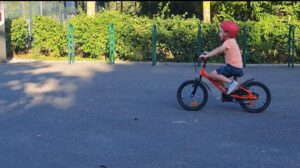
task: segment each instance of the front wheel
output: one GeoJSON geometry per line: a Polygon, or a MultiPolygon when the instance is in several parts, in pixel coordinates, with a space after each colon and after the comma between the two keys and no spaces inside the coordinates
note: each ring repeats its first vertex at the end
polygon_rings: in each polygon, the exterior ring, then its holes
{"type": "Polygon", "coordinates": [[[199,110],[203,107],[204,107],[207,102],[208,98],[208,93],[206,87],[200,82],[196,80],[190,80],[181,84],[177,91],[177,99],[180,105],[185,109],[191,111],[195,111],[199,110]]]}
{"type": "Polygon", "coordinates": [[[244,83],[244,87],[251,91],[257,98],[258,99],[252,100],[245,100],[240,103],[241,107],[245,110],[249,112],[258,113],[263,111],[270,105],[271,99],[271,93],[267,86],[260,82],[256,81],[252,81],[245,84],[244,83]]]}

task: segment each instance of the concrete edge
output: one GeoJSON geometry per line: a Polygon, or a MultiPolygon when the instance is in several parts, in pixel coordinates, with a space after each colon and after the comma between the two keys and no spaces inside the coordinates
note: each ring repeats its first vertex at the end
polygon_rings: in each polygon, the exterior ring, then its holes
{"type": "MultiPolygon", "coordinates": [[[[25,59],[14,59],[10,60],[5,63],[0,63],[0,64],[21,63],[66,63],[66,64],[68,63],[66,59],[66,61],[54,60],[41,60],[25,59]]],[[[288,67],[288,64],[247,64],[246,67],[288,67]]],[[[119,61],[119,60],[114,63],[116,64],[125,64],[123,65],[141,64],[152,65],[152,62],[140,61],[119,61]]],[[[195,63],[189,63],[171,62],[157,62],[155,66],[177,65],[192,65],[195,63]]],[[[89,63],[100,64],[104,63],[106,64],[108,63],[104,60],[98,61],[76,61],[76,59],[74,65],[76,65],[76,63],[89,63]]],[[[217,66],[224,65],[225,64],[219,63],[213,63],[210,65],[219,65],[217,66]]],[[[294,67],[300,67],[300,64],[294,64],[294,67]]]]}

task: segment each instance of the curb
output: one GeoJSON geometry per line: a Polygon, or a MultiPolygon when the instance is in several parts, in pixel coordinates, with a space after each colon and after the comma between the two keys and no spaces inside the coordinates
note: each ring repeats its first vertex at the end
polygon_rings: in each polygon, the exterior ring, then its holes
{"type": "MultiPolygon", "coordinates": [[[[13,63],[54,63],[64,63],[68,64],[68,62],[67,61],[53,60],[43,60],[39,61],[31,59],[13,59],[11,60],[10,60],[5,63],[0,63],[0,64],[13,63]]],[[[249,67],[288,67],[288,64],[248,64],[247,63],[246,68],[249,67]]],[[[120,61],[115,62],[115,64],[122,64],[126,65],[135,64],[139,64],[152,65],[152,63],[151,61],[145,62],[147,61],[122,61],[118,60],[120,61]]],[[[153,66],[158,66],[177,65],[192,65],[195,63],[189,63],[171,62],[158,62],[153,66]]],[[[104,60],[102,61],[77,61],[73,64],[80,63],[93,63],[97,64],[102,63],[108,63],[104,60]]],[[[213,63],[209,65],[211,65],[220,66],[225,64],[219,63],[213,63]]],[[[294,64],[294,67],[300,67],[300,64],[294,64]]]]}

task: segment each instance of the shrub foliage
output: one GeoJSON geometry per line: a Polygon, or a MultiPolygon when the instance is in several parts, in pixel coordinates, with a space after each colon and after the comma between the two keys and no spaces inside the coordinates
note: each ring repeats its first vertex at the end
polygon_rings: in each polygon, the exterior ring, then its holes
{"type": "MultiPolygon", "coordinates": [[[[157,24],[157,61],[191,62],[197,50],[197,40],[198,24],[201,24],[202,42],[202,47],[203,51],[208,51],[216,47],[221,44],[218,38],[218,24],[221,20],[221,14],[216,15],[213,23],[209,24],[200,23],[200,21],[194,17],[188,19],[183,16],[173,15],[168,18],[156,16],[151,19],[147,17],[133,15],[122,13],[118,11],[104,11],[89,18],[86,14],[80,14],[66,22],[65,24],[45,16],[40,16],[33,19],[33,34],[32,48],[29,48],[28,41],[28,22],[22,18],[14,19],[7,23],[7,36],[8,47],[16,53],[36,52],[39,54],[47,56],[66,56],[68,52],[67,43],[67,24],[73,24],[74,28],[74,35],[76,54],[78,56],[99,59],[103,59],[108,53],[108,39],[109,35],[108,28],[109,23],[113,23],[115,27],[115,34],[116,54],[119,59],[126,60],[148,61],[151,60],[152,41],[152,33],[151,29],[153,24],[157,24]]],[[[283,63],[287,61],[288,53],[288,43],[289,25],[292,24],[296,26],[296,45],[299,46],[300,26],[298,22],[289,21],[280,18],[274,15],[262,15],[258,21],[237,21],[241,28],[247,25],[248,35],[248,44],[247,48],[248,52],[247,63],[283,63]]],[[[241,49],[243,48],[243,30],[237,39],[241,49]]],[[[299,60],[300,49],[297,47],[295,61],[299,64],[299,60]]],[[[223,57],[215,57],[214,62],[223,62],[223,57]]],[[[223,19],[227,19],[225,15],[223,19]]]]}

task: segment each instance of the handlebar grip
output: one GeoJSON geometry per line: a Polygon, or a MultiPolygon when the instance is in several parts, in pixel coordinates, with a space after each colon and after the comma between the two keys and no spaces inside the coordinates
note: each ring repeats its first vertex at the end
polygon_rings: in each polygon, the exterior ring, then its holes
{"type": "MultiPolygon", "coordinates": [[[[197,58],[198,62],[206,62],[207,60],[207,58],[203,58],[202,56],[199,60],[199,55],[198,55],[196,54],[195,53],[195,58],[197,58]]],[[[201,54],[206,55],[206,53],[201,53],[200,56],[201,55],[203,55],[201,54]]]]}
{"type": "Polygon", "coordinates": [[[206,62],[207,60],[207,58],[201,57],[200,57],[199,61],[202,62],[206,62]]]}

